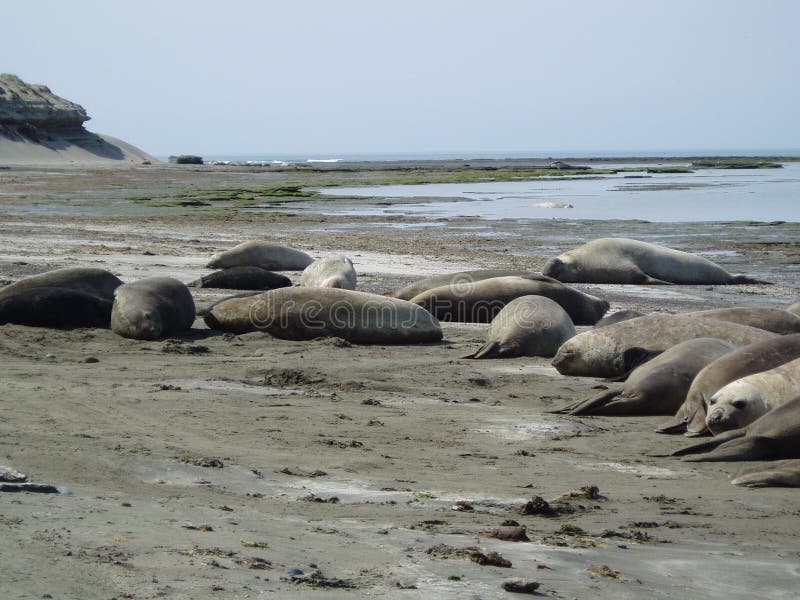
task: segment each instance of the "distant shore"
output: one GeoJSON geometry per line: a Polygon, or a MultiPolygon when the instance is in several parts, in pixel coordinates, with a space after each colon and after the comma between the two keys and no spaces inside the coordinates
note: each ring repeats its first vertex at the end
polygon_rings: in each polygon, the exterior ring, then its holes
{"type": "MultiPolygon", "coordinates": [[[[505,168],[527,169],[532,168],[544,168],[556,161],[573,165],[597,165],[612,164],[619,165],[690,164],[697,161],[794,162],[800,161],[800,150],[795,154],[741,154],[631,155],[618,156],[602,155],[583,155],[543,157],[456,157],[407,158],[376,154],[374,158],[345,156],[341,158],[310,155],[306,156],[254,155],[209,155],[204,157],[205,165],[172,165],[175,169],[198,168],[235,168],[280,170],[285,169],[302,169],[312,171],[362,170],[453,169],[473,168],[478,169],[505,168]]],[[[53,166],[68,168],[135,168],[149,164],[166,166],[168,157],[160,155],[143,155],[137,160],[101,160],[76,152],[71,154],[29,150],[27,145],[24,152],[19,149],[19,145],[6,147],[0,144],[0,168],[20,169],[53,166]]]]}

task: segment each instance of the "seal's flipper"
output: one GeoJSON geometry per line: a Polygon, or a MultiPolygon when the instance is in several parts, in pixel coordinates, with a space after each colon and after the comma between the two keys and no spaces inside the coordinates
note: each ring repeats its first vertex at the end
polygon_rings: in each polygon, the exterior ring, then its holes
{"type": "Polygon", "coordinates": [[[745,435],[745,429],[738,429],[725,432],[711,440],[689,446],[673,452],[671,456],[683,456],[708,452],[717,448],[721,445],[728,441],[744,437],[745,435]]]}
{"type": "Polygon", "coordinates": [[[761,460],[774,457],[774,439],[763,436],[753,436],[751,437],[737,437],[719,445],[714,451],[702,455],[689,457],[685,460],[693,462],[715,462],[761,460]]]}
{"type": "Polygon", "coordinates": [[[628,373],[638,367],[661,354],[661,350],[654,351],[639,347],[633,347],[624,351],[622,358],[623,370],[628,373]]]}
{"type": "Polygon", "coordinates": [[[498,358],[508,354],[501,346],[500,342],[494,341],[485,344],[474,353],[463,357],[465,359],[485,359],[498,358]]]}
{"type": "Polygon", "coordinates": [[[794,472],[773,471],[766,469],[765,470],[751,472],[741,476],[736,476],[730,480],[732,484],[742,486],[754,488],[761,487],[800,487],[800,472],[794,472]]]}
{"type": "Polygon", "coordinates": [[[697,437],[706,435],[710,433],[706,423],[706,412],[704,408],[700,408],[688,419],[685,436],[689,437],[697,437]]]}
{"type": "Polygon", "coordinates": [[[800,460],[791,460],[772,461],[768,463],[743,468],[731,477],[731,484],[751,487],[765,487],[769,486],[780,487],[800,487],[800,460]]]}
{"type": "Polygon", "coordinates": [[[569,405],[552,413],[577,415],[584,414],[606,414],[601,410],[606,404],[618,396],[622,390],[622,386],[617,389],[610,389],[600,395],[569,405]]]}
{"type": "Polygon", "coordinates": [[[646,285],[675,285],[674,283],[658,279],[650,276],[646,274],[643,274],[644,280],[638,283],[646,285]]]}
{"type": "Polygon", "coordinates": [[[657,433],[668,434],[678,434],[686,432],[686,425],[687,425],[685,421],[677,418],[672,419],[674,420],[668,422],[661,425],[655,430],[657,433]]]}
{"type": "Polygon", "coordinates": [[[753,284],[770,285],[774,285],[774,282],[760,280],[741,274],[732,275],[732,284],[753,284]]]}
{"type": "Polygon", "coordinates": [[[689,438],[706,437],[712,434],[710,430],[707,428],[702,431],[689,431],[687,430],[684,434],[685,437],[689,438]]]}

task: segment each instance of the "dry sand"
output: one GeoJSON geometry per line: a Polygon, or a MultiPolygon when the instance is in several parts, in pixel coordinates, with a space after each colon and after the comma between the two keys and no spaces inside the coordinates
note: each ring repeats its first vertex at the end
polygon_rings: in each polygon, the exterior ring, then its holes
{"type": "Polygon", "coordinates": [[[140,164],[144,161],[151,163],[158,162],[155,158],[132,145],[111,136],[81,130],[71,135],[50,134],[45,143],[36,143],[29,140],[12,139],[0,133],[0,165],[57,165],[61,166],[71,164],[78,168],[90,165],[114,165],[118,168],[121,163],[140,164]]]}
{"type": "MultiPolygon", "coordinates": [[[[63,494],[0,493],[1,598],[280,598],[289,597],[506,598],[501,582],[515,577],[538,581],[540,598],[796,598],[800,572],[800,548],[797,543],[798,489],[737,489],[726,481],[736,464],[691,464],[659,456],[686,445],[687,439],[652,433],[664,417],[576,418],[544,412],[597,392],[600,380],[562,377],[543,359],[461,360],[481,343],[485,326],[446,324],[443,343],[419,346],[355,346],[333,339],[291,343],[260,334],[237,336],[212,334],[199,319],[191,333],[174,341],[146,342],[123,339],[106,330],[61,331],[0,325],[0,463],[26,473],[33,482],[59,485],[63,494]],[[519,510],[534,495],[549,500],[587,486],[597,486],[600,496],[567,498],[559,516],[523,515],[519,510]],[[530,542],[507,542],[482,535],[511,519],[525,526],[530,542]],[[481,566],[468,557],[475,549],[500,552],[513,567],[481,566]]],[[[122,171],[54,168],[0,170],[0,279],[9,280],[67,265],[102,266],[128,280],[161,273],[195,280],[210,253],[254,236],[292,245],[318,256],[341,251],[354,258],[362,289],[381,292],[423,275],[487,266],[540,268],[547,258],[586,239],[617,233],[664,242],[682,249],[707,252],[727,268],[779,282],[774,286],[705,287],[579,286],[623,308],[670,311],[740,305],[783,306],[797,297],[797,226],[655,225],[644,223],[483,222],[456,218],[427,228],[407,217],[353,218],[282,207],[260,211],[143,206],[129,198],[192,188],[297,181],[302,175],[156,166],[122,171]]],[[[225,294],[197,290],[197,304],[202,307],[225,294]]]]}

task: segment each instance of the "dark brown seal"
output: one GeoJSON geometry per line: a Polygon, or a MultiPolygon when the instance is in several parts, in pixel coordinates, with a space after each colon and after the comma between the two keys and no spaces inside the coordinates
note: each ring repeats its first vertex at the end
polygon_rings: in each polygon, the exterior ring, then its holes
{"type": "Polygon", "coordinates": [[[592,325],[602,318],[609,306],[608,302],[580,291],[548,278],[540,279],[532,279],[514,276],[507,276],[443,286],[427,290],[411,299],[411,302],[424,307],[442,321],[488,323],[511,301],[522,296],[531,295],[547,297],[559,304],[567,313],[576,325],[592,325]]]}
{"type": "Polygon", "coordinates": [[[103,269],[95,268],[83,268],[78,267],[55,270],[29,277],[0,288],[0,298],[6,298],[24,290],[41,287],[54,288],[65,288],[79,291],[108,300],[113,301],[115,289],[124,283],[111,273],[103,269]]]}
{"type": "Polygon", "coordinates": [[[655,358],[638,367],[632,372],[623,386],[612,389],[600,395],[567,407],[558,412],[573,414],[634,415],[655,415],[672,414],[684,401],[693,379],[704,366],[735,349],[732,344],[715,338],[697,338],[680,343],[670,348],[655,358]]]}

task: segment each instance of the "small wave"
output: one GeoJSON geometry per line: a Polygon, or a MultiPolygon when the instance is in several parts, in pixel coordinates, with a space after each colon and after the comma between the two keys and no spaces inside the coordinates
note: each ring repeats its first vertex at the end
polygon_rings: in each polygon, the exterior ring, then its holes
{"type": "Polygon", "coordinates": [[[306,162],[309,163],[337,163],[342,161],[342,159],[335,158],[333,159],[307,159],[306,162]]]}

